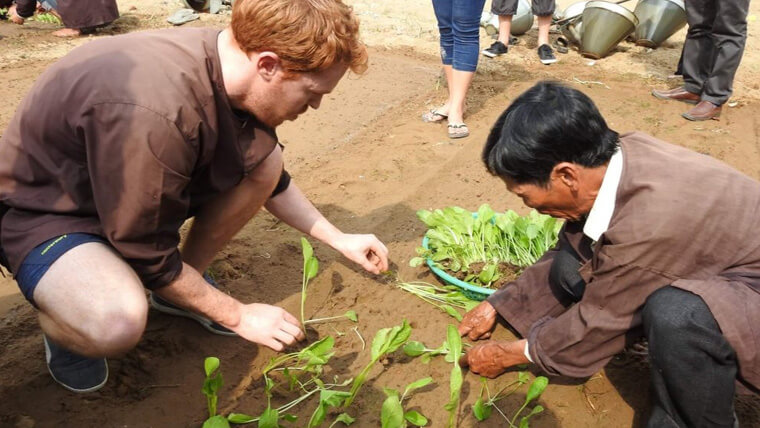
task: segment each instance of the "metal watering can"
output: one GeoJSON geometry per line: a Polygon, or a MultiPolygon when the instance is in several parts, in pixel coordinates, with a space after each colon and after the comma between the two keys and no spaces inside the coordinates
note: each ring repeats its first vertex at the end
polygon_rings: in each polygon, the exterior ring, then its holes
{"type": "Polygon", "coordinates": [[[634,37],[637,45],[653,48],[657,47],[675,33],[687,24],[684,0],[640,0],[636,6],[634,12],[639,21],[634,33],[634,37]]]}
{"type": "Polygon", "coordinates": [[[562,14],[562,18],[557,23],[561,32],[571,44],[580,45],[582,32],[582,15],[588,1],[581,1],[569,5],[562,14]]]}
{"type": "Polygon", "coordinates": [[[633,32],[638,24],[638,19],[633,13],[624,7],[617,4],[604,1],[590,1],[586,6],[583,13],[583,32],[581,42],[581,54],[596,59],[604,57],[620,42],[633,32]]]}

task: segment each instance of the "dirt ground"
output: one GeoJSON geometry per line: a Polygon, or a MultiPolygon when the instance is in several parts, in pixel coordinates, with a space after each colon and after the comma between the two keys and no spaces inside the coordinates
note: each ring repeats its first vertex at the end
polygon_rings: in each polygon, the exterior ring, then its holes
{"type": "MultiPolygon", "coordinates": [[[[429,1],[378,1],[349,1],[362,20],[364,39],[370,47],[371,66],[365,77],[348,76],[318,109],[279,129],[289,171],[301,188],[330,220],[345,231],[375,233],[389,246],[394,269],[403,280],[436,281],[426,270],[407,267],[425,230],[414,211],[453,205],[474,209],[486,201],[498,210],[513,209],[523,213],[528,210],[483,169],[478,157],[490,125],[511,100],[539,79],[556,79],[582,90],[594,99],[611,127],[620,132],[639,130],[725,161],[754,178],[760,178],[760,86],[760,46],[757,42],[759,3],[752,3],[746,53],[735,83],[735,96],[719,122],[693,123],[679,117],[685,105],[658,101],[648,91],[679,83],[666,77],[674,70],[682,44],[683,30],[655,51],[623,43],[611,57],[592,62],[571,51],[549,68],[537,63],[534,27],[504,59],[482,61],[468,99],[469,138],[453,141],[445,136],[445,126],[420,123],[419,115],[445,100],[446,89],[441,79],[435,22],[429,1]]],[[[211,335],[191,321],[152,312],[143,341],[123,357],[109,359],[110,381],[100,392],[79,396],[67,392],[53,383],[45,367],[41,335],[33,309],[20,297],[11,278],[0,279],[0,427],[200,427],[206,413],[205,397],[201,394],[203,358],[212,354],[221,358],[225,384],[220,394],[220,411],[259,414],[265,406],[260,369],[275,353],[240,340],[211,335]]],[[[320,260],[320,274],[311,282],[307,317],[338,315],[351,308],[359,314],[358,330],[368,342],[377,330],[408,319],[414,328],[412,338],[437,347],[445,337],[445,326],[454,320],[395,287],[393,281],[365,274],[323,244],[315,244],[315,254],[320,260]]],[[[241,300],[281,305],[293,313],[298,311],[301,274],[300,235],[264,212],[251,221],[216,259],[212,267],[223,287],[241,300]]],[[[648,367],[640,361],[621,354],[600,373],[584,381],[554,377],[540,402],[546,410],[532,422],[533,427],[641,427],[648,411],[648,367]]],[[[20,100],[43,69],[76,46],[87,43],[92,37],[62,41],[49,35],[54,25],[32,22],[21,28],[0,20],[0,131],[4,130],[20,100]]],[[[428,365],[397,355],[375,368],[350,413],[361,427],[378,426],[384,387],[399,388],[421,377],[432,376],[436,383],[414,394],[406,406],[424,412],[433,427],[445,426],[449,365],[438,358],[428,365]]],[[[165,17],[182,6],[179,1],[119,0],[122,17],[95,38],[166,26],[165,17]]],[[[352,377],[370,358],[348,323],[318,324],[308,337],[335,335],[337,352],[326,373],[352,377]]],[[[497,415],[479,425],[470,412],[479,392],[478,377],[467,374],[458,425],[492,427],[506,425],[497,415]]],[[[760,427],[760,403],[755,397],[739,397],[736,409],[743,427],[760,427]]],[[[525,389],[499,403],[509,415],[523,403],[525,389]]],[[[228,15],[205,16],[189,25],[224,26],[228,15]]],[[[310,401],[295,409],[302,427],[316,404],[310,401]]],[[[512,372],[491,383],[493,389],[510,382],[517,376],[512,372]]],[[[501,327],[495,337],[513,337],[501,327]]],[[[273,405],[287,401],[278,391],[273,405]]],[[[483,34],[482,45],[492,41],[483,34]]]]}

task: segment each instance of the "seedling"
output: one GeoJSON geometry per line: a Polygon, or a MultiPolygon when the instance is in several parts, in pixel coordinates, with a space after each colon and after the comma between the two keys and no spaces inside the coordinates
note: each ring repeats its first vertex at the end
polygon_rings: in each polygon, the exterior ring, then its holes
{"type": "Polygon", "coordinates": [[[382,406],[381,413],[381,428],[406,428],[407,422],[418,427],[425,426],[428,422],[427,418],[419,412],[413,410],[404,412],[403,405],[403,401],[410,392],[423,387],[433,382],[432,377],[427,377],[413,382],[406,386],[404,392],[400,397],[397,390],[386,388],[383,389],[387,397],[382,406]]]}
{"type": "Polygon", "coordinates": [[[515,425],[516,420],[529,404],[540,397],[548,384],[548,378],[541,376],[536,377],[530,386],[523,404],[514,414],[510,420],[504,413],[495,403],[507,397],[516,391],[520,387],[528,382],[529,378],[526,372],[519,372],[517,380],[505,386],[492,397],[488,391],[487,380],[481,377],[481,388],[480,397],[473,406],[473,412],[476,418],[480,421],[488,419],[491,415],[492,409],[496,409],[512,428],[529,428],[529,419],[534,416],[540,413],[545,409],[541,406],[537,405],[525,416],[520,419],[519,425],[515,425]],[[514,388],[505,394],[504,391],[512,386],[514,388]],[[487,399],[484,400],[483,395],[485,391],[487,399]]]}
{"type": "Polygon", "coordinates": [[[62,24],[61,20],[55,15],[51,13],[47,12],[42,12],[44,13],[39,13],[34,16],[32,20],[40,22],[48,23],[53,24],[58,24],[58,25],[62,24]]]}
{"type": "MultiPolygon", "coordinates": [[[[350,392],[321,389],[320,392],[319,403],[312,415],[307,426],[309,428],[319,427],[325,419],[329,408],[335,408],[340,407],[341,403],[350,396],[350,392]]],[[[317,384],[321,386],[321,382],[317,381],[317,384]]]]}
{"type": "Polygon", "coordinates": [[[296,376],[290,373],[294,371],[310,373],[315,376],[319,376],[322,372],[322,368],[334,354],[332,351],[334,344],[334,340],[332,336],[328,336],[320,340],[299,351],[272,358],[269,363],[262,371],[264,376],[268,381],[268,374],[274,370],[283,367],[287,362],[295,361],[294,365],[283,369],[284,373],[289,380],[291,390],[297,381],[296,376]]]}
{"type": "Polygon", "coordinates": [[[462,370],[459,364],[459,360],[462,355],[462,345],[461,338],[456,327],[451,324],[447,326],[447,344],[449,351],[449,355],[453,363],[450,378],[450,400],[444,407],[449,413],[448,427],[452,427],[456,426],[457,412],[459,406],[460,396],[463,380],[462,370]]]}
{"type": "Polygon", "coordinates": [[[505,420],[509,423],[509,419],[496,405],[497,402],[511,395],[520,387],[530,381],[527,372],[521,371],[518,375],[517,379],[501,388],[495,395],[491,395],[487,382],[486,377],[481,377],[481,389],[479,398],[473,406],[473,411],[474,415],[479,421],[483,421],[489,418],[494,408],[503,416],[505,420]],[[508,388],[513,388],[509,391],[505,392],[508,388]]]}
{"type": "Polygon", "coordinates": [[[343,319],[344,318],[353,322],[358,322],[358,316],[356,312],[351,309],[342,315],[315,319],[305,320],[305,324],[324,322],[343,319]]]}
{"type": "Polygon", "coordinates": [[[434,306],[458,320],[462,321],[462,316],[455,308],[462,309],[468,311],[474,308],[479,302],[467,298],[457,287],[451,286],[441,286],[424,282],[400,282],[396,285],[401,289],[411,293],[428,303],[434,306]]]}
{"type": "Polygon", "coordinates": [[[385,355],[393,352],[406,343],[411,334],[411,327],[405,319],[401,325],[390,328],[385,328],[378,331],[373,339],[371,347],[371,360],[354,380],[349,396],[345,400],[344,406],[348,406],[352,403],[361,387],[364,383],[372,367],[385,355]]]}
{"type": "Polygon", "coordinates": [[[444,341],[441,347],[433,349],[427,348],[424,343],[417,341],[409,341],[403,346],[403,351],[407,356],[414,357],[420,357],[421,361],[425,364],[429,363],[433,356],[444,355],[447,362],[453,362],[452,357],[448,345],[448,341],[444,341]]]}
{"type": "Polygon", "coordinates": [[[489,286],[502,276],[497,267],[503,263],[522,268],[531,265],[556,243],[561,222],[549,216],[541,215],[534,211],[527,216],[521,217],[513,211],[508,211],[504,214],[496,213],[485,203],[478,209],[477,217],[473,217],[472,213],[459,207],[449,207],[432,211],[420,210],[416,214],[430,229],[425,233],[428,240],[428,248],[417,248],[418,256],[410,260],[410,266],[419,266],[429,258],[438,266],[453,272],[465,272],[465,280],[481,286],[489,286]],[[469,272],[472,263],[484,263],[483,269],[477,274],[469,272]]]}
{"type": "Polygon", "coordinates": [[[304,310],[307,293],[307,286],[309,281],[315,277],[318,271],[318,260],[313,255],[313,249],[309,242],[304,238],[302,236],[301,240],[303,256],[303,266],[302,287],[300,311],[302,328],[305,332],[305,321],[304,310]]]}
{"type": "Polygon", "coordinates": [[[216,357],[207,357],[204,362],[205,378],[202,389],[202,393],[206,396],[209,418],[203,423],[203,428],[213,428],[229,426],[226,420],[223,416],[217,415],[218,390],[222,387],[223,383],[221,372],[219,369],[220,365],[220,360],[216,357]]]}

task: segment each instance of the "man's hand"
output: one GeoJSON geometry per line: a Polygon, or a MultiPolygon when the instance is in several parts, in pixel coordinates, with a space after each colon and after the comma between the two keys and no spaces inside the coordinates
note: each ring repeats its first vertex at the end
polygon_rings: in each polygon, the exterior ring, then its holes
{"type": "Polygon", "coordinates": [[[465,314],[458,328],[459,334],[467,337],[471,340],[487,339],[491,336],[491,332],[496,322],[497,313],[494,307],[488,301],[484,301],[465,314]]]}
{"type": "Polygon", "coordinates": [[[471,372],[490,378],[494,378],[500,375],[507,369],[512,366],[529,362],[524,353],[526,340],[520,340],[515,342],[507,342],[491,341],[477,345],[468,351],[465,355],[460,358],[459,364],[464,367],[468,367],[471,372]]]}
{"type": "Polygon", "coordinates": [[[25,19],[17,14],[16,10],[16,6],[14,3],[8,10],[8,16],[11,21],[16,24],[20,25],[24,24],[25,20],[25,19]]]}
{"type": "Polygon", "coordinates": [[[239,325],[230,329],[243,338],[268,347],[276,351],[281,351],[287,346],[306,338],[300,327],[300,323],[295,317],[283,309],[278,307],[264,304],[253,303],[242,306],[239,325]]]}
{"type": "Polygon", "coordinates": [[[388,251],[384,244],[373,234],[342,234],[334,240],[330,244],[347,258],[359,264],[366,270],[374,274],[378,274],[388,269],[388,251]]]}

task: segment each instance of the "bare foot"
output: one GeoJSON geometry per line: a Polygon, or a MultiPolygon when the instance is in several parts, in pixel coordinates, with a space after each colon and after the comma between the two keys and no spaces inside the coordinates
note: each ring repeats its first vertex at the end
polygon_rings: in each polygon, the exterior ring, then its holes
{"type": "Polygon", "coordinates": [[[79,29],[69,28],[63,28],[52,33],[53,36],[64,38],[70,38],[77,37],[81,36],[81,32],[79,29]]]}

